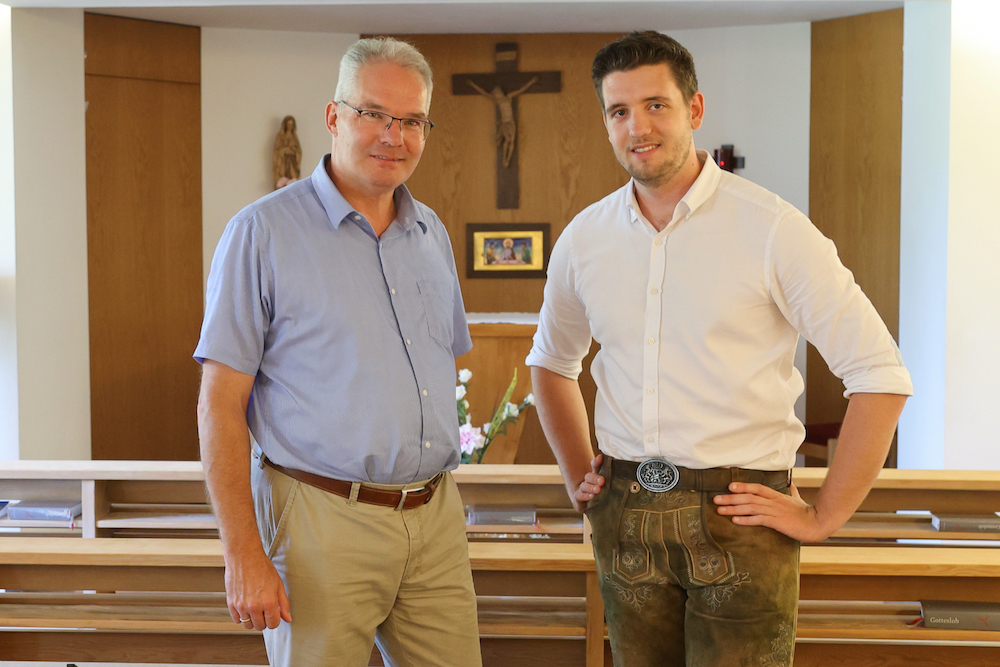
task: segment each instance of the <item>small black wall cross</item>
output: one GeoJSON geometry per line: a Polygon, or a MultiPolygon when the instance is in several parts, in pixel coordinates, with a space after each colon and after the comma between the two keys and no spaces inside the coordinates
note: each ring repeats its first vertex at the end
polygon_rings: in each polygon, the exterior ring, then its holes
{"type": "Polygon", "coordinates": [[[518,72],[518,45],[514,43],[498,43],[496,47],[496,64],[494,73],[453,74],[452,79],[452,94],[457,95],[481,95],[491,99],[496,108],[497,170],[497,209],[519,209],[519,185],[517,139],[517,96],[525,94],[561,92],[561,73],[557,71],[539,72],[518,72]]]}

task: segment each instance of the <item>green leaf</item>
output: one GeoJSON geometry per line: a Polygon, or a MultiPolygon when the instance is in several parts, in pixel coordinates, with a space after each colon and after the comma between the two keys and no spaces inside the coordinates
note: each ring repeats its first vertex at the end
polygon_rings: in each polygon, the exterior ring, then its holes
{"type": "Polygon", "coordinates": [[[487,445],[496,436],[504,420],[506,404],[508,403],[517,383],[517,369],[515,368],[511,382],[492,419],[490,425],[487,438],[487,445]]]}

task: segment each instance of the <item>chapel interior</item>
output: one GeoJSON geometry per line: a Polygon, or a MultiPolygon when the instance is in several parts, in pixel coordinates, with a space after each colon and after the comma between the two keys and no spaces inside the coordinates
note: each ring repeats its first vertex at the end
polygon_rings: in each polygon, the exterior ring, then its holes
{"type": "MultiPolygon", "coordinates": [[[[531,391],[527,356],[542,300],[544,276],[475,270],[473,230],[518,225],[546,231],[541,260],[575,214],[628,181],[608,145],[589,71],[595,51],[632,29],[656,29],[675,37],[693,53],[708,113],[694,143],[708,153],[729,144],[746,163],[734,172],[768,188],[803,211],[829,237],[897,341],[915,385],[879,481],[853,519],[828,541],[803,547],[796,665],[1000,665],[1000,610],[987,628],[931,627],[921,601],[1000,602],[1000,531],[945,529],[939,516],[992,517],[1000,510],[1000,460],[993,425],[1000,365],[1000,266],[990,250],[1000,234],[990,178],[1000,142],[994,119],[1000,100],[1000,10],[992,0],[900,0],[593,2],[401,2],[239,5],[97,6],[74,0],[0,4],[0,393],[0,499],[79,499],[82,513],[67,524],[0,519],[0,664],[267,664],[260,633],[233,631],[226,610],[218,536],[200,469],[196,412],[201,367],[191,358],[203,320],[205,284],[214,249],[228,220],[244,206],[273,190],[272,149],[283,118],[294,115],[306,177],[330,147],[322,111],[333,94],[340,56],[359,36],[388,34],[418,46],[433,68],[432,133],[408,188],[439,215],[450,235],[475,348],[455,363],[473,373],[466,397],[478,423],[488,420],[516,371],[515,403],[531,391]],[[495,138],[498,112],[481,94],[459,94],[454,80],[502,71],[558,73],[558,86],[518,96],[515,170],[503,169],[495,138]]],[[[466,506],[531,508],[532,525],[468,526],[485,665],[612,665],[586,520],[573,512],[534,409],[527,409],[489,448],[480,464],[463,465],[455,474],[466,506]]],[[[847,406],[842,383],[804,340],[795,358],[807,386],[795,409],[807,430],[793,477],[807,501],[822,483],[847,406]]],[[[596,387],[588,371],[597,343],[584,363],[581,385],[592,416],[596,387]]]]}

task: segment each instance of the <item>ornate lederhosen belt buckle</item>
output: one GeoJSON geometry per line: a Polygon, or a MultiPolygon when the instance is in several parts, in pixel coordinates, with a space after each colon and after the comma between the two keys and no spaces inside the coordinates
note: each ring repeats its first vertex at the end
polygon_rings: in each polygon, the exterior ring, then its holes
{"type": "Polygon", "coordinates": [[[673,463],[661,458],[653,458],[643,461],[638,467],[636,473],[637,480],[644,489],[656,493],[666,492],[674,488],[679,483],[679,471],[673,463]]]}

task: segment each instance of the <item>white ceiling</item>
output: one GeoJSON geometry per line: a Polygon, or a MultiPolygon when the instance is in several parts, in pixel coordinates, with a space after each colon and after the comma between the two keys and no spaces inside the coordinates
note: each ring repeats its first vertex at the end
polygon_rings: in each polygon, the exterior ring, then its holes
{"type": "Polygon", "coordinates": [[[545,0],[441,0],[432,3],[419,0],[189,0],[146,2],[139,0],[0,0],[14,7],[81,7],[102,13],[209,27],[343,33],[540,33],[563,32],[625,32],[635,29],[671,30],[816,21],[903,7],[903,0],[579,0],[572,2],[553,2],[545,0]]]}

